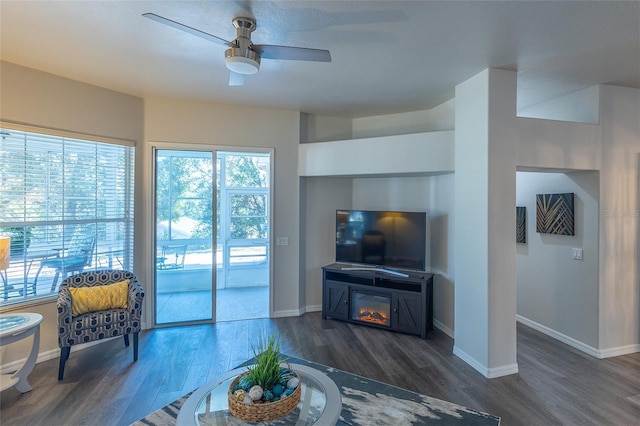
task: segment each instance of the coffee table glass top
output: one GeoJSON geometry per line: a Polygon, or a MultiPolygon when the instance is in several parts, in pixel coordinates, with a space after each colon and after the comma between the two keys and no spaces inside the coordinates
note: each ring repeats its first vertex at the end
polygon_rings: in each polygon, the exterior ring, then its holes
{"type": "MultiPolygon", "coordinates": [[[[339,390],[333,381],[322,372],[306,366],[291,363],[291,367],[299,376],[302,384],[300,401],[297,407],[286,416],[265,424],[325,425],[335,425],[342,409],[341,399],[339,390]]],[[[243,421],[232,416],[228,410],[227,391],[232,381],[240,374],[246,370],[246,366],[229,372],[210,382],[195,391],[187,400],[181,409],[177,421],[177,425],[199,425],[203,426],[216,425],[237,425],[248,424],[243,421]]]]}

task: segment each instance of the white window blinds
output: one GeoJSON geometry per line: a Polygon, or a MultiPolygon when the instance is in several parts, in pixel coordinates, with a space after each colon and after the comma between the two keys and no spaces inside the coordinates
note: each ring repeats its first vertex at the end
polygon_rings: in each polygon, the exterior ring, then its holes
{"type": "Polygon", "coordinates": [[[132,266],[133,228],[133,207],[134,149],[127,146],[0,128],[0,234],[11,237],[10,267],[0,272],[2,289],[0,293],[1,304],[20,302],[29,298],[55,295],[60,282],[68,275],[90,269],[109,268],[130,270],[132,266]]]}

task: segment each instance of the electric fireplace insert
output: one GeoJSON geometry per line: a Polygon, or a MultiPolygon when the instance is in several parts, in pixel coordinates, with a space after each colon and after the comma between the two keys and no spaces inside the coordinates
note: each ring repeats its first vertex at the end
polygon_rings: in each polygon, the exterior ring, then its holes
{"type": "Polygon", "coordinates": [[[351,296],[351,319],[353,320],[386,327],[390,327],[391,298],[391,294],[373,294],[355,289],[352,289],[351,296]]]}

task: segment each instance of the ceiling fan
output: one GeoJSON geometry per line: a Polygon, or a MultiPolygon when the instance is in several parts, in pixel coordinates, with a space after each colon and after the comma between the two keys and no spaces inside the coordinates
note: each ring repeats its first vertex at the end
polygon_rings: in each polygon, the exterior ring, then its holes
{"type": "Polygon", "coordinates": [[[243,84],[246,76],[258,72],[261,58],[283,60],[293,60],[331,62],[331,56],[328,50],[297,47],[259,44],[253,44],[251,40],[251,33],[257,28],[255,19],[247,17],[234,17],[232,22],[237,31],[237,39],[229,41],[197,29],[152,13],[144,13],[142,16],[224,46],[229,47],[225,52],[225,63],[230,72],[229,81],[229,86],[238,86],[243,84]]]}

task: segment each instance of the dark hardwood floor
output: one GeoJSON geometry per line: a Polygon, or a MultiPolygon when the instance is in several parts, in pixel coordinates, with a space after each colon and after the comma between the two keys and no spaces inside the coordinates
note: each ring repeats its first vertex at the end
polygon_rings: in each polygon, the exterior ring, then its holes
{"type": "Polygon", "coordinates": [[[519,374],[488,380],[452,354],[453,340],[436,329],[425,339],[332,320],[322,321],[319,313],[310,313],[301,317],[242,321],[151,330],[141,333],[139,361],[133,364],[131,348],[125,348],[122,339],[112,340],[71,354],[63,381],[57,382],[58,359],[38,364],[29,378],[34,390],[24,395],[12,388],[1,393],[0,425],[127,425],[160,408],[252,357],[251,344],[264,330],[284,332],[283,352],[414,391],[500,416],[504,425],[639,425],[640,418],[640,353],[598,360],[524,326],[518,325],[518,354],[519,374]]]}

